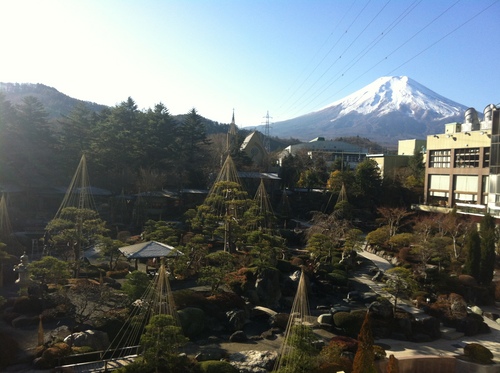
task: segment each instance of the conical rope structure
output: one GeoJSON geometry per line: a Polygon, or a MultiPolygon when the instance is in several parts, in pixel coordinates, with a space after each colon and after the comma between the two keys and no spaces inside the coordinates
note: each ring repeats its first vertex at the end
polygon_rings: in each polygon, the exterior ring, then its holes
{"type": "Polygon", "coordinates": [[[284,340],[279,352],[278,358],[273,371],[292,373],[302,371],[298,368],[300,364],[303,364],[304,356],[301,346],[305,346],[310,342],[313,335],[313,327],[315,320],[310,314],[307,292],[306,276],[302,269],[296,295],[294,299],[284,336],[284,340]]]}
{"type": "Polygon", "coordinates": [[[106,359],[115,360],[125,356],[142,353],[138,348],[141,336],[146,326],[154,315],[170,315],[173,319],[176,326],[181,327],[180,321],[175,304],[173,295],[168,277],[168,273],[163,257],[160,266],[155,276],[141,298],[137,300],[133,303],[133,310],[119,332],[103,355],[106,359]]]}
{"type": "Polygon", "coordinates": [[[96,205],[91,192],[91,188],[88,175],[87,164],[85,155],[82,155],[78,167],[68,188],[61,204],[54,218],[54,219],[59,218],[63,210],[68,207],[74,207],[80,209],[88,209],[97,212],[96,205]]]}
{"type": "Polygon", "coordinates": [[[7,206],[7,202],[6,198],[4,194],[3,193],[0,199],[0,239],[5,239],[11,235],[12,233],[12,228],[8,212],[7,206]]]}
{"type": "Polygon", "coordinates": [[[207,234],[209,232],[213,235],[219,235],[224,237],[224,251],[231,251],[231,246],[234,246],[233,228],[241,224],[240,220],[251,205],[252,201],[248,199],[248,194],[243,188],[233,161],[230,155],[228,155],[218,175],[205,200],[198,210],[198,218],[207,234]]]}
{"type": "Polygon", "coordinates": [[[272,228],[273,222],[275,217],[268,193],[267,192],[262,178],[260,183],[255,195],[254,200],[256,204],[257,211],[257,215],[259,218],[256,222],[257,228],[267,229],[268,228],[272,228]]]}

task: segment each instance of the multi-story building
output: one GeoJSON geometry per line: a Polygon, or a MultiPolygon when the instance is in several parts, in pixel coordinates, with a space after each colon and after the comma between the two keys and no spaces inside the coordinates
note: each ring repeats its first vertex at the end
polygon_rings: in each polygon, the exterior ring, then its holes
{"type": "Polygon", "coordinates": [[[357,165],[365,160],[368,150],[352,144],[341,141],[331,141],[327,140],[323,137],[318,137],[308,142],[288,146],[279,154],[279,162],[280,166],[283,158],[289,155],[296,155],[301,153],[306,154],[310,159],[323,158],[326,164],[330,165],[339,158],[353,170],[357,165]]]}
{"type": "Polygon", "coordinates": [[[479,120],[476,110],[471,108],[466,111],[464,123],[452,123],[446,124],[444,133],[431,135],[427,137],[424,205],[419,205],[420,209],[454,208],[463,213],[483,215],[487,212],[491,214],[500,216],[500,138],[499,109],[494,105],[488,105],[484,110],[483,120],[479,120]]]}

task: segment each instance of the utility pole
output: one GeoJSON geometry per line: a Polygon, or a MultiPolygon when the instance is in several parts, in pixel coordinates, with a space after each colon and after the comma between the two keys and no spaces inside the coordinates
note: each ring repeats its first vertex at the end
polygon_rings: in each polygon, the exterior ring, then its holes
{"type": "Polygon", "coordinates": [[[268,154],[270,153],[270,119],[273,118],[269,116],[269,111],[267,111],[267,113],[265,117],[264,117],[266,120],[265,124],[264,143],[264,147],[268,154]]]}

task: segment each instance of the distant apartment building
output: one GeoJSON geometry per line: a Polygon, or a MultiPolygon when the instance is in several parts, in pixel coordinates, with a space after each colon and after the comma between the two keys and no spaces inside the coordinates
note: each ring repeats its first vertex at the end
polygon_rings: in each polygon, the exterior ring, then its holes
{"type": "Polygon", "coordinates": [[[282,159],[289,155],[306,154],[313,160],[322,157],[328,166],[330,165],[338,159],[342,159],[344,164],[347,164],[350,168],[354,169],[358,163],[362,162],[366,159],[367,149],[355,145],[340,141],[333,141],[327,140],[323,137],[318,137],[308,142],[292,145],[290,145],[281,152],[279,156],[279,161],[280,167],[282,159]]]}
{"type": "Polygon", "coordinates": [[[380,174],[382,178],[386,178],[397,179],[397,175],[400,174],[400,170],[408,166],[410,158],[415,155],[416,152],[425,152],[426,144],[426,140],[412,139],[406,140],[398,140],[398,154],[368,154],[367,158],[371,159],[377,162],[377,164],[380,170],[380,174]]]}
{"type": "Polygon", "coordinates": [[[427,140],[424,194],[424,204],[417,207],[423,210],[447,211],[453,208],[462,213],[483,215],[487,212],[500,218],[500,138],[499,109],[494,105],[489,105],[484,109],[482,121],[475,109],[471,108],[466,111],[464,123],[450,123],[445,125],[445,132],[440,134],[428,135],[427,140]]]}

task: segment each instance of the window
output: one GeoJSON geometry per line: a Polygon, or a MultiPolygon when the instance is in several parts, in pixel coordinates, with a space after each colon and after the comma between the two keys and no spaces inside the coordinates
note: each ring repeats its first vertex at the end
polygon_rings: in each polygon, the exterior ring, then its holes
{"type": "Polygon", "coordinates": [[[450,176],[448,175],[429,175],[430,178],[429,183],[429,190],[433,191],[437,191],[448,192],[449,188],[449,184],[450,176]]]}
{"type": "Polygon", "coordinates": [[[479,168],[479,148],[466,148],[462,149],[455,149],[454,166],[456,168],[479,168]]]}
{"type": "Polygon", "coordinates": [[[484,148],[483,166],[483,168],[488,168],[490,165],[490,149],[491,148],[488,147],[484,148]]]}
{"type": "Polygon", "coordinates": [[[429,162],[429,167],[432,168],[450,168],[450,156],[451,152],[448,148],[447,150],[431,150],[429,154],[430,157],[429,162]]]}

